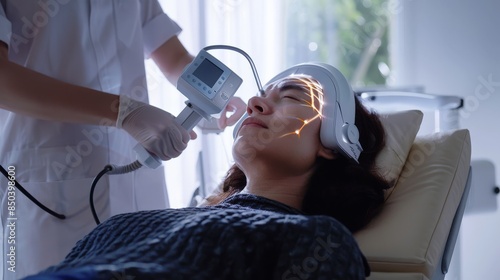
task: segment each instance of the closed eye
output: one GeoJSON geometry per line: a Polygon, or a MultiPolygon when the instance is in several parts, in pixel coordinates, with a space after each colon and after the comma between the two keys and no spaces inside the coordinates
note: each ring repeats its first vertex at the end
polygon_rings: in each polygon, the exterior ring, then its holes
{"type": "Polygon", "coordinates": [[[296,84],[285,84],[281,86],[280,91],[283,92],[289,90],[293,90],[304,91],[304,88],[296,84]]]}
{"type": "Polygon", "coordinates": [[[302,101],[302,100],[294,96],[286,95],[282,97],[286,99],[291,99],[297,101],[302,101]]]}
{"type": "Polygon", "coordinates": [[[282,98],[292,99],[293,100],[302,102],[304,99],[302,95],[304,95],[304,88],[296,84],[284,84],[280,89],[280,93],[282,94],[282,98]],[[300,98],[298,92],[300,92],[300,98]]]}
{"type": "Polygon", "coordinates": [[[281,98],[295,102],[306,103],[308,103],[309,102],[307,98],[309,97],[304,93],[302,92],[293,91],[289,91],[287,92],[283,92],[281,96],[281,98]]]}

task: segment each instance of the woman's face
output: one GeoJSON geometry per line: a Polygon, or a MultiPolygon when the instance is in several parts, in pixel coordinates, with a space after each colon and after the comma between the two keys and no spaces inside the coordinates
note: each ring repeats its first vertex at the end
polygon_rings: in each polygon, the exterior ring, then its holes
{"type": "Polygon", "coordinates": [[[324,152],[331,153],[321,145],[319,135],[323,97],[321,86],[313,79],[307,76],[289,76],[274,83],[267,87],[263,96],[255,96],[249,100],[247,110],[248,116],[242,123],[237,133],[236,139],[233,145],[233,156],[237,164],[245,171],[245,166],[263,160],[273,166],[294,172],[304,168],[310,168],[319,156],[326,156],[324,152]]]}

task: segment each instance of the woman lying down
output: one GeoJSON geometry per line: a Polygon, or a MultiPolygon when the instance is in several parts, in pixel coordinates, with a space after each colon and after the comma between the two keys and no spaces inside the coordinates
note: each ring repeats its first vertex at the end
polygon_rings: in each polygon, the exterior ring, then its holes
{"type": "Polygon", "coordinates": [[[363,149],[358,163],[337,150],[324,147],[319,133],[324,118],[322,110],[324,95],[333,95],[333,92],[324,92],[315,77],[296,75],[280,79],[266,86],[264,95],[250,98],[247,109],[248,115],[238,130],[233,146],[234,165],[230,169],[221,185],[221,192],[210,197],[199,207],[145,211],[118,215],[110,218],[77,243],[63,262],[26,279],[292,279],[364,279],[370,273],[370,269],[352,234],[367,224],[381,208],[387,183],[374,172],[374,159],[384,144],[384,132],[377,115],[366,110],[357,99],[343,106],[342,110],[355,110],[355,123],[359,131],[359,141],[363,149]]]}

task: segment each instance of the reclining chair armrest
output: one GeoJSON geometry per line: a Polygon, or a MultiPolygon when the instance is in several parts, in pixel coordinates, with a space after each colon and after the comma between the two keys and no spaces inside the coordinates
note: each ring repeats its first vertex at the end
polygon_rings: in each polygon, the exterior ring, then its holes
{"type": "Polygon", "coordinates": [[[471,187],[472,173],[472,166],[469,170],[467,180],[464,191],[455,215],[453,221],[447,241],[445,247],[440,267],[441,271],[437,270],[433,276],[433,280],[444,279],[445,274],[447,273],[450,265],[453,253],[455,247],[466,206],[471,187]]]}

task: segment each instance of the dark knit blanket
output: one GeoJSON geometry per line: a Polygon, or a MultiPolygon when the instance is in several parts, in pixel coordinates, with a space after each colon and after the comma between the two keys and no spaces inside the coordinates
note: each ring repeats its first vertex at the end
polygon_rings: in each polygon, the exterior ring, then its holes
{"type": "Polygon", "coordinates": [[[63,262],[27,279],[179,279],[344,279],[365,279],[365,275],[369,273],[369,268],[352,235],[344,226],[334,219],[326,216],[307,216],[294,209],[275,201],[247,194],[238,194],[227,199],[223,203],[216,206],[145,211],[114,216],[101,224],[89,234],[78,242],[63,262]]]}

